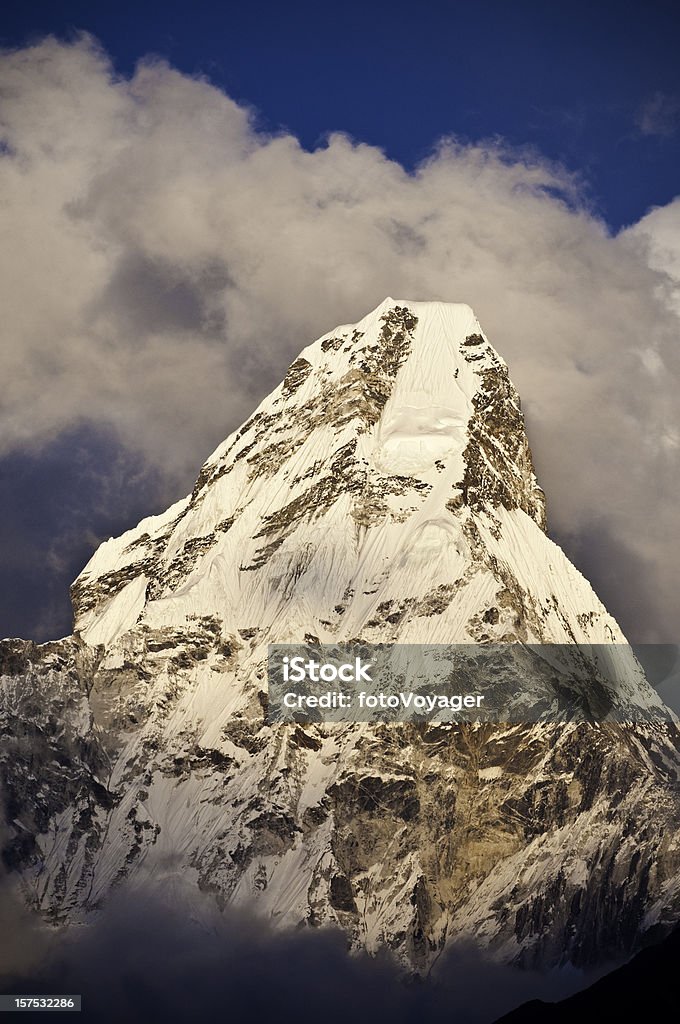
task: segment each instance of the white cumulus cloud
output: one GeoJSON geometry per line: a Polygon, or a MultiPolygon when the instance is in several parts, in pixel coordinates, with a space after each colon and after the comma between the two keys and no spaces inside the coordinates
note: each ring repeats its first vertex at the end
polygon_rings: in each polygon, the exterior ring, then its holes
{"type": "Polygon", "coordinates": [[[507,363],[523,398],[540,479],[547,492],[551,529],[587,574],[634,640],[676,640],[679,622],[677,509],[680,503],[678,386],[680,360],[678,308],[669,300],[680,265],[680,219],[676,205],[650,214],[637,228],[614,237],[580,200],[577,181],[540,158],[492,146],[443,142],[412,175],[377,149],[336,134],[310,153],[290,134],[263,135],[249,112],[207,81],[186,76],[159,61],[143,61],[131,79],[116,77],[105,54],[86,36],[68,45],[52,39],[0,57],[0,288],[3,383],[0,400],[0,453],[38,446],[78,423],[114,427],[125,445],[167,474],[170,489],[186,488],[209,452],[279,380],[300,347],[337,324],[357,320],[387,296],[469,302],[507,363]]]}

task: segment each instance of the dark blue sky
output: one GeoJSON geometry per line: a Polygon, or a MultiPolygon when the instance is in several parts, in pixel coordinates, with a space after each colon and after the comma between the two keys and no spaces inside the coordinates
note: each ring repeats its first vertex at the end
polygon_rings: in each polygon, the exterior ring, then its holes
{"type": "Polygon", "coordinates": [[[122,72],[129,72],[140,57],[153,51],[187,73],[203,73],[234,97],[256,107],[263,128],[287,127],[310,149],[330,130],[343,130],[382,149],[408,167],[425,157],[438,137],[452,132],[467,141],[499,136],[516,146],[532,146],[587,178],[595,207],[613,228],[635,221],[652,205],[667,203],[677,192],[677,169],[680,156],[680,12],[677,3],[576,2],[553,4],[531,0],[425,0],[419,4],[380,0],[328,4],[313,0],[236,2],[93,2],[89,0],[51,1],[5,7],[0,34],[4,46],[18,45],[50,32],[64,37],[82,28],[98,37],[122,72]]]}

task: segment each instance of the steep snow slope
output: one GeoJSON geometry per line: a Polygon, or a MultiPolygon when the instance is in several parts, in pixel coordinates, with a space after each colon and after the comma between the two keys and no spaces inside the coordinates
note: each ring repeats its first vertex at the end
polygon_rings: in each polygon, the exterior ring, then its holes
{"type": "MultiPolygon", "coordinates": [[[[356,325],[339,327],[301,352],[281,384],[205,463],[190,497],[100,547],[73,586],[74,638],[38,649],[17,640],[6,645],[2,671],[7,728],[20,731],[2,762],[16,837],[6,857],[22,874],[28,898],[55,918],[86,916],[123,876],[140,881],[189,877],[221,903],[255,901],[281,925],[339,923],[358,947],[390,946],[410,966],[427,966],[451,937],[470,935],[510,960],[547,965],[567,959],[583,964],[632,949],[651,923],[664,927],[678,916],[678,734],[673,721],[642,725],[268,726],[265,721],[267,644],[302,640],[437,643],[493,641],[577,645],[625,644],[621,631],[583,578],[546,534],[544,498],[534,475],[518,394],[469,306],[388,299],[356,325]]],[[[617,699],[631,721],[663,709],[626,647],[616,649],[617,699]]]]}
{"type": "Polygon", "coordinates": [[[306,631],[322,638],[349,638],[365,630],[386,599],[405,607],[438,596],[440,609],[410,608],[392,631],[400,639],[455,641],[490,639],[604,643],[625,640],[586,582],[544,534],[544,500],[534,476],[518,398],[504,364],[485,339],[470,307],[433,302],[403,304],[389,299],[357,325],[339,328],[303,351],[281,385],[207,461],[190,498],[117,539],[102,545],[74,585],[75,629],[90,644],[111,643],[138,621],[153,627],[186,622],[187,616],[217,614],[226,626],[272,631],[280,639],[298,640],[306,631]],[[516,623],[510,594],[497,623],[476,624],[474,615],[495,600],[503,572],[523,590],[532,606],[530,620],[516,623]]]}

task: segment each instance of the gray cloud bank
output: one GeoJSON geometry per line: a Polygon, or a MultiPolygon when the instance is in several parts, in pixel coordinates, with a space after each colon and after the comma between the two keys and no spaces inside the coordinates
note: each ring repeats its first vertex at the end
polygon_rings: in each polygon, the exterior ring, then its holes
{"type": "Polygon", "coordinates": [[[347,1024],[371,1024],[383,1020],[398,1024],[418,1024],[423,1021],[454,1020],[463,1024],[487,1024],[517,1005],[534,998],[559,999],[593,981],[603,970],[588,975],[569,969],[542,974],[496,964],[471,945],[453,947],[440,957],[429,979],[409,982],[387,954],[373,959],[364,954],[348,956],[345,934],[333,929],[274,930],[247,907],[220,912],[206,898],[173,885],[165,897],[156,889],[124,888],[116,892],[91,923],[51,933],[24,909],[12,890],[0,887],[0,922],[8,927],[8,959],[0,962],[0,991],[8,993],[82,994],[85,1021],[177,1024],[194,1020],[278,1021],[282,1024],[347,1024]]]}
{"type": "Polygon", "coordinates": [[[373,148],[337,134],[309,153],[290,135],[260,133],[253,115],[206,81],[181,74],[159,61],[144,61],[131,79],[119,78],[93,40],[82,38],[68,45],[51,39],[0,57],[1,330],[0,455],[38,450],[63,432],[93,425],[114,432],[122,445],[164,476],[168,499],[189,487],[203,459],[276,383],[301,347],[336,324],[357,320],[387,295],[469,302],[508,364],[523,400],[540,479],[548,494],[551,532],[577,560],[635,642],[677,640],[680,604],[677,508],[680,500],[679,330],[680,225],[673,204],[614,238],[583,201],[577,180],[534,155],[507,152],[497,145],[442,143],[412,175],[373,148]]]}
{"type": "Polygon", "coordinates": [[[71,632],[71,613],[68,588],[101,540],[118,534],[153,511],[160,511],[167,502],[167,481],[138,454],[123,446],[111,428],[85,423],[65,431],[39,449],[15,450],[0,460],[0,636],[22,636],[40,641],[66,635],[71,632]]]}

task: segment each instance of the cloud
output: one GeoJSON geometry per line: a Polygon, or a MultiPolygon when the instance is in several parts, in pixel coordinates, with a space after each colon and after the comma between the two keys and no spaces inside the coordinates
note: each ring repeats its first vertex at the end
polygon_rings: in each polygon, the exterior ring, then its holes
{"type": "Polygon", "coordinates": [[[364,954],[348,956],[346,935],[335,929],[272,930],[268,922],[258,918],[251,907],[231,908],[219,914],[213,902],[166,879],[172,890],[163,897],[151,889],[120,888],[88,926],[73,926],[46,937],[47,929],[15,906],[8,917],[22,952],[13,956],[11,969],[0,971],[0,991],[82,995],[86,1019],[101,1022],[164,1020],[167,1024],[194,1019],[293,1020],[298,1024],[344,1024],[347,1020],[362,1024],[384,1019],[399,1024],[438,1019],[464,1020],[467,1024],[484,1024],[529,998],[556,999],[573,992],[603,972],[588,976],[567,970],[545,975],[496,964],[472,946],[458,946],[443,954],[430,980],[410,983],[388,954],[372,958],[364,954]]]}
{"type": "MultiPolygon", "coordinates": [[[[15,976],[28,975],[37,968],[46,963],[51,950],[50,936],[41,919],[25,905],[17,880],[6,871],[0,857],[0,991],[4,991],[3,987],[6,981],[15,976]]],[[[0,785],[0,852],[11,837],[11,830],[7,825],[7,805],[5,793],[0,785]]]]}
{"type": "MultiPolygon", "coordinates": [[[[505,151],[500,144],[463,145],[445,140],[411,175],[377,149],[335,133],[311,153],[289,134],[260,133],[251,114],[205,80],[189,77],[156,60],[142,62],[131,79],[119,77],[91,38],[66,44],[51,39],[1,57],[2,104],[0,182],[4,239],[0,267],[4,349],[0,455],[48,444],[59,433],[92,424],[115,432],[121,444],[166,477],[168,495],[188,488],[202,460],[278,381],[301,347],[337,324],[357,320],[387,295],[469,302],[509,366],[523,399],[540,479],[548,494],[551,531],[586,554],[598,543],[620,561],[626,585],[612,597],[612,609],[635,641],[675,640],[679,615],[677,516],[680,494],[677,385],[680,357],[677,313],[664,298],[671,281],[662,260],[649,266],[647,245],[630,231],[614,238],[585,205],[576,180],[533,154],[505,151]],[[634,593],[640,579],[650,597],[641,608],[634,593]]],[[[579,563],[597,587],[601,560],[579,563]]]]}
{"type": "Polygon", "coordinates": [[[147,515],[164,509],[167,481],[136,453],[125,448],[113,431],[90,423],[65,430],[39,449],[9,453],[0,462],[0,564],[3,568],[0,589],[0,636],[22,635],[39,641],[67,635],[73,628],[68,588],[99,543],[147,515]]]}
{"type": "Polygon", "coordinates": [[[680,125],[680,98],[676,96],[670,96],[662,92],[657,92],[642,104],[636,113],[635,122],[636,126],[641,135],[646,136],[670,137],[675,135],[680,125]]]}
{"type": "Polygon", "coordinates": [[[680,196],[665,206],[652,208],[640,221],[625,232],[625,236],[632,244],[637,245],[642,258],[655,270],[662,274],[658,287],[659,298],[672,310],[680,316],[680,196]]]}

